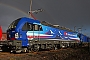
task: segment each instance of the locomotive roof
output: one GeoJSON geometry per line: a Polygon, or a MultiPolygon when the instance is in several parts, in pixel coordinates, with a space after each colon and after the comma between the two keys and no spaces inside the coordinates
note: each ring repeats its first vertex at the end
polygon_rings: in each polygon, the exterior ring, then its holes
{"type": "Polygon", "coordinates": [[[76,32],[68,28],[61,26],[56,25],[58,26],[56,26],[50,23],[45,21],[41,21],[41,24],[52,27],[60,29],[65,30],[72,32],[76,32]]]}
{"type": "Polygon", "coordinates": [[[22,22],[28,21],[29,23],[29,21],[33,23],[36,22],[36,23],[40,23],[44,25],[49,26],[51,27],[60,29],[65,30],[71,32],[76,32],[68,28],[61,26],[56,26],[48,22],[44,21],[35,20],[30,18],[24,17],[23,17],[21,18],[22,22]]]}

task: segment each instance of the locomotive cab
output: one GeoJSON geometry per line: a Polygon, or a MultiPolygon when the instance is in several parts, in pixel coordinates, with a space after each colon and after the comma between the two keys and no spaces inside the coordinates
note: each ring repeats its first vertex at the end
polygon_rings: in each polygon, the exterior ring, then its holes
{"type": "Polygon", "coordinates": [[[7,40],[15,40],[15,35],[17,35],[15,31],[17,25],[21,18],[18,19],[12,22],[9,26],[7,30],[7,40]]]}
{"type": "Polygon", "coordinates": [[[27,46],[29,45],[28,40],[34,39],[34,37],[38,38],[39,32],[43,30],[42,29],[41,25],[35,23],[39,23],[39,21],[36,21],[36,22],[32,19],[24,18],[20,18],[16,20],[11,23],[8,28],[7,33],[7,39],[10,40],[21,40],[22,42],[22,46],[26,47],[27,46]],[[34,33],[37,33],[37,36],[34,36],[34,33]]]}

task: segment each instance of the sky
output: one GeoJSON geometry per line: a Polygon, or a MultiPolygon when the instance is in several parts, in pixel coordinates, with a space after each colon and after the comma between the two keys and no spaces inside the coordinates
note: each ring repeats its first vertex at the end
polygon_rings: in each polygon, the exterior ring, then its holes
{"type": "MultiPolygon", "coordinates": [[[[34,13],[33,15],[37,18],[37,20],[50,22],[51,23],[57,25],[63,26],[71,29],[74,30],[75,25],[76,27],[75,29],[77,32],[78,28],[82,28],[82,33],[86,35],[90,36],[90,27],[89,29],[90,23],[89,24],[90,20],[90,0],[31,0],[33,1],[32,6],[32,10],[36,10],[42,8],[44,11],[37,14],[34,13]]],[[[28,12],[30,9],[30,0],[0,0],[0,25],[2,26],[3,30],[3,32],[7,32],[6,31],[10,23],[18,18],[23,17],[29,17],[28,12]]]]}

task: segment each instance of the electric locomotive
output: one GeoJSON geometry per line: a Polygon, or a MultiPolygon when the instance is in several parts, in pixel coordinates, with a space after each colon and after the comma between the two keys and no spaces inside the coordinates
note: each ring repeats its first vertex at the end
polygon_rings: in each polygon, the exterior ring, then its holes
{"type": "Polygon", "coordinates": [[[26,52],[33,51],[37,51],[41,49],[57,49],[63,47],[68,47],[72,46],[81,42],[88,42],[89,38],[86,36],[82,34],[71,30],[64,27],[56,26],[45,21],[41,21],[32,19],[31,18],[23,17],[21,18],[20,18],[12,22],[9,26],[7,30],[7,38],[9,42],[8,42],[10,49],[11,52],[26,52]]]}

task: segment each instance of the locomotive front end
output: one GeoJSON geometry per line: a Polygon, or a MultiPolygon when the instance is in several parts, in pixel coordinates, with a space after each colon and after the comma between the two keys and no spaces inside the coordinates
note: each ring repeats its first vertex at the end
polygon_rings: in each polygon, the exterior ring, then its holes
{"type": "Polygon", "coordinates": [[[7,30],[7,40],[14,40],[19,37],[18,34],[19,33],[16,33],[15,29],[16,31],[16,27],[20,19],[20,18],[12,22],[9,26],[7,30]]]}

